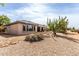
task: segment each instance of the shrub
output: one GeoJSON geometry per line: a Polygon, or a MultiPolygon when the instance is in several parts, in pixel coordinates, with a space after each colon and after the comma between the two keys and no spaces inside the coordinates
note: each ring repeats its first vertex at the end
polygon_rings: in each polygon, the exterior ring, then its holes
{"type": "Polygon", "coordinates": [[[25,41],[29,41],[30,40],[30,36],[28,34],[25,38],[25,41]]]}
{"type": "Polygon", "coordinates": [[[33,34],[26,36],[25,41],[27,41],[34,42],[43,40],[43,36],[39,34],[33,34]]]}
{"type": "Polygon", "coordinates": [[[73,32],[76,32],[77,30],[76,31],[75,27],[74,27],[70,29],[72,33],[73,32]]]}

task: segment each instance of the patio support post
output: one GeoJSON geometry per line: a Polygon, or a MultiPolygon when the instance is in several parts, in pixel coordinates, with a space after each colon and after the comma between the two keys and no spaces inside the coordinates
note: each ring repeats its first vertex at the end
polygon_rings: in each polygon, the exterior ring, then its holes
{"type": "Polygon", "coordinates": [[[37,32],[37,28],[39,27],[35,26],[35,32],[37,32]]]}

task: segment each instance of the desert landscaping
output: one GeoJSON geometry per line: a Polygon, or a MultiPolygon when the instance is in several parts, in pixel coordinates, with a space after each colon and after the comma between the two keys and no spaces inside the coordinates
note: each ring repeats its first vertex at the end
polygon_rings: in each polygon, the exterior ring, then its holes
{"type": "Polygon", "coordinates": [[[47,18],[47,25],[43,25],[29,21],[25,20],[16,21],[14,22],[10,22],[10,20],[7,16],[1,15],[0,18],[1,16],[0,22],[1,20],[0,25],[1,23],[0,30],[0,55],[5,56],[56,56],[54,55],[59,56],[63,56],[68,55],[66,56],[75,55],[79,55],[79,38],[78,40],[79,36],[79,29],[77,29],[74,27],[68,27],[68,19],[65,15],[65,17],[60,17],[59,15],[59,18],[55,19],[54,20],[50,19],[47,18]]]}
{"type": "Polygon", "coordinates": [[[78,22],[79,16],[76,16],[79,14],[78,12],[79,12],[79,10],[78,5],[79,7],[79,4],[75,5],[76,4],[69,4],[71,3],[67,4],[30,4],[32,3],[26,4],[28,3],[21,4],[21,3],[19,4],[15,3],[17,4],[10,3],[12,4],[6,3],[8,4],[3,3],[1,5],[0,3],[1,8],[0,6],[0,56],[79,56],[79,20],[78,22]],[[72,9],[70,8],[73,7],[72,9]],[[78,9],[77,11],[77,7],[78,9]],[[76,13],[77,13],[78,13],[77,15],[76,13]]]}
{"type": "MultiPolygon", "coordinates": [[[[38,55],[45,56],[49,56],[53,55],[51,56],[60,55],[58,56],[65,55],[63,56],[67,55],[71,56],[69,55],[79,55],[79,41],[78,37],[79,39],[79,34],[77,33],[68,31],[68,33],[67,34],[57,33],[57,37],[52,38],[51,35],[52,35],[51,32],[44,32],[40,33],[42,32],[39,33],[44,36],[44,40],[36,42],[33,42],[31,43],[27,41],[25,41],[25,37],[28,35],[18,36],[4,35],[5,34],[2,35],[1,33],[0,38],[0,55],[4,55],[3,56],[7,55],[8,57],[8,55],[15,56],[13,55],[18,56],[18,55],[23,56],[28,56],[26,55],[35,56],[33,55],[40,56],[38,55]]],[[[38,32],[37,34],[39,34],[38,32]]],[[[30,33],[29,35],[31,35],[30,33]]]]}

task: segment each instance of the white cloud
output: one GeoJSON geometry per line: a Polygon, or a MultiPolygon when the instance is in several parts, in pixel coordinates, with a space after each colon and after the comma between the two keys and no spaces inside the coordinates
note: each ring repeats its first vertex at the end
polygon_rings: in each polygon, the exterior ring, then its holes
{"type": "Polygon", "coordinates": [[[23,7],[16,10],[15,9],[15,13],[18,15],[23,15],[21,16],[23,20],[24,19],[29,20],[39,23],[44,24],[46,24],[47,18],[46,20],[47,17],[51,18],[53,15],[53,17],[57,17],[58,15],[53,13],[54,12],[56,12],[56,10],[52,9],[52,11],[47,5],[43,4],[30,4],[30,7],[23,7]],[[51,11],[53,12],[51,13],[50,11],[51,11]]]}
{"type": "Polygon", "coordinates": [[[67,16],[69,20],[69,26],[73,26],[71,27],[75,26],[78,27],[79,25],[79,20],[78,22],[79,17],[78,14],[79,16],[78,12],[79,10],[78,6],[72,7],[74,8],[69,8],[61,10],[58,10],[52,7],[51,9],[48,5],[44,4],[29,4],[29,7],[25,6],[18,9],[16,9],[9,13],[7,12],[1,12],[3,11],[0,12],[1,14],[5,14],[11,18],[11,19],[16,20],[28,20],[38,23],[42,24],[46,24],[47,20],[47,17],[51,18],[53,21],[53,18],[58,18],[58,16],[67,16]],[[77,12],[76,13],[76,11],[77,11],[77,12]],[[69,13],[68,14],[68,12],[69,12],[69,13]],[[73,25],[73,23],[74,23],[74,24],[73,25]]]}

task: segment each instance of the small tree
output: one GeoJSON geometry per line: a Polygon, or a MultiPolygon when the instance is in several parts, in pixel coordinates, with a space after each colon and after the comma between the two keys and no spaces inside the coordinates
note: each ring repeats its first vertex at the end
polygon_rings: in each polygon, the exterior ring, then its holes
{"type": "Polygon", "coordinates": [[[47,23],[49,30],[53,31],[54,35],[55,36],[56,36],[56,32],[59,32],[66,33],[68,23],[68,19],[65,19],[68,17],[64,17],[64,18],[59,16],[59,18],[58,19],[54,19],[52,22],[51,19],[47,19],[47,23]]]}
{"type": "Polygon", "coordinates": [[[6,16],[5,15],[1,15],[0,18],[0,25],[5,25],[10,23],[11,22],[10,19],[6,16]]]}
{"type": "Polygon", "coordinates": [[[50,19],[48,20],[47,21],[48,29],[52,31],[53,31],[54,35],[55,37],[56,35],[57,28],[58,22],[58,20],[51,21],[51,19],[50,19]]]}
{"type": "Polygon", "coordinates": [[[59,17],[58,21],[59,19],[58,24],[58,32],[66,33],[68,22],[68,21],[67,17],[63,17],[65,18],[59,16],[59,17]]]}
{"type": "Polygon", "coordinates": [[[11,22],[9,18],[7,16],[3,15],[1,15],[0,18],[0,33],[3,29],[4,31],[4,25],[9,24],[11,22]]]}

